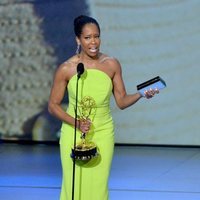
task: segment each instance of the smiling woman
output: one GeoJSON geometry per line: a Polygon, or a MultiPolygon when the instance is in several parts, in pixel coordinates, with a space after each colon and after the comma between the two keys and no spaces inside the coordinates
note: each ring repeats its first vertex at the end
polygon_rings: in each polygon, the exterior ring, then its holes
{"type": "MultiPolygon", "coordinates": [[[[78,49],[77,54],[70,58],[60,66],[56,72],[49,101],[49,111],[63,122],[61,130],[60,144],[62,165],[63,169],[63,178],[61,196],[61,200],[72,198],[71,187],[72,189],[72,174],[73,170],[72,165],[72,159],[70,158],[71,148],[73,145],[74,129],[77,128],[78,134],[76,140],[78,143],[82,142],[83,135],[86,142],[94,142],[97,146],[99,155],[86,162],[82,162],[76,161],[75,169],[76,173],[75,182],[75,199],[84,200],[94,199],[97,200],[108,200],[108,181],[113,154],[114,140],[114,128],[110,108],[110,99],[113,92],[116,103],[120,109],[124,109],[136,103],[143,95],[137,93],[129,95],[126,91],[122,77],[121,66],[117,59],[100,52],[100,28],[98,23],[95,19],[88,16],[79,16],[74,21],[74,28],[78,49]],[[77,125],[75,120],[76,90],[76,76],[77,66],[80,62],[85,66],[85,70],[80,78],[79,83],[80,90],[78,92],[78,117],[77,125]],[[69,103],[66,113],[60,105],[67,87],[69,99],[69,103]],[[95,106],[89,107],[84,104],[85,99],[89,99],[95,106]],[[87,116],[84,112],[87,111],[87,116]]],[[[151,98],[156,92],[154,89],[144,94],[144,97],[151,98]]]]}

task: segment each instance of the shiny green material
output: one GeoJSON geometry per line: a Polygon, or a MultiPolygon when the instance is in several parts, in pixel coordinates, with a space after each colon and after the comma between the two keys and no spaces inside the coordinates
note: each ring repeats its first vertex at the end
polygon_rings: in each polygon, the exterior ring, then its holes
{"type": "MultiPolygon", "coordinates": [[[[113,153],[114,141],[114,136],[113,121],[110,112],[110,99],[112,92],[112,82],[109,76],[102,71],[95,69],[86,69],[85,71],[79,80],[78,101],[78,106],[80,106],[81,99],[82,99],[86,96],[90,96],[95,100],[96,106],[91,112],[89,117],[92,121],[92,125],[90,131],[86,136],[86,140],[94,142],[97,145],[99,156],[88,161],[76,161],[75,178],[75,200],[108,200],[108,181],[110,170],[113,153]]],[[[72,183],[72,175],[73,161],[70,156],[72,145],[73,147],[74,131],[74,127],[64,123],[62,125],[60,142],[61,158],[63,170],[63,179],[61,195],[60,199],[62,200],[71,199],[72,183]]],[[[77,77],[75,74],[70,80],[68,84],[69,105],[67,111],[70,115],[74,117],[76,86],[77,77]]],[[[81,133],[77,129],[77,143],[80,142],[81,133]]],[[[81,115],[80,110],[78,108],[78,115],[81,115]]]]}

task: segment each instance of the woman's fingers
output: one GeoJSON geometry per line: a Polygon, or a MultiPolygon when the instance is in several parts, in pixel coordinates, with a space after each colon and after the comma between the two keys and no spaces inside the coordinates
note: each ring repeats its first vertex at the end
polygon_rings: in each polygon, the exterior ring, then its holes
{"type": "Polygon", "coordinates": [[[145,92],[145,97],[148,99],[153,97],[154,95],[159,93],[159,91],[156,87],[155,89],[150,88],[150,89],[145,91],[144,94],[145,92]]]}
{"type": "Polygon", "coordinates": [[[92,122],[88,119],[89,120],[80,120],[79,123],[79,127],[80,131],[84,133],[88,133],[90,129],[91,123],[92,122]]]}

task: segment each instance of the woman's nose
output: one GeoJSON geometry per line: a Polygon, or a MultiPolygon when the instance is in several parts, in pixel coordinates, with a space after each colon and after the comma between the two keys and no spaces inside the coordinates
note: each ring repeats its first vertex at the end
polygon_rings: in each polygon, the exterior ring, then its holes
{"type": "Polygon", "coordinates": [[[92,38],[91,41],[93,43],[95,43],[95,38],[92,38]]]}

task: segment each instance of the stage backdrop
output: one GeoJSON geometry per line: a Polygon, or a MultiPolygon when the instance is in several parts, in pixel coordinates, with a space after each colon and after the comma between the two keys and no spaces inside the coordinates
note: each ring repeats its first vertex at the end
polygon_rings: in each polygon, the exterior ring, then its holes
{"type": "MultiPolygon", "coordinates": [[[[200,82],[199,78],[200,38],[200,20],[199,16],[200,4],[198,0],[183,1],[165,0],[161,1],[157,0],[152,1],[140,0],[103,0],[73,1],[25,1],[18,1],[12,4],[4,3],[0,4],[1,22],[1,33],[0,37],[3,47],[0,64],[1,85],[0,102],[1,107],[0,118],[0,130],[2,138],[41,140],[58,140],[60,123],[49,115],[46,108],[53,74],[58,64],[74,53],[76,47],[72,27],[72,20],[78,14],[89,14],[97,18],[102,28],[102,51],[119,59],[122,65],[124,80],[128,93],[136,92],[136,85],[158,75],[162,77],[167,83],[167,88],[161,91],[159,95],[150,100],[143,99],[133,106],[122,111],[117,108],[113,98],[111,105],[116,128],[115,143],[143,144],[200,145],[200,125],[199,121],[200,109],[199,103],[200,93],[198,89],[200,82]]],[[[67,105],[67,100],[63,100],[63,106],[67,105]]]]}

